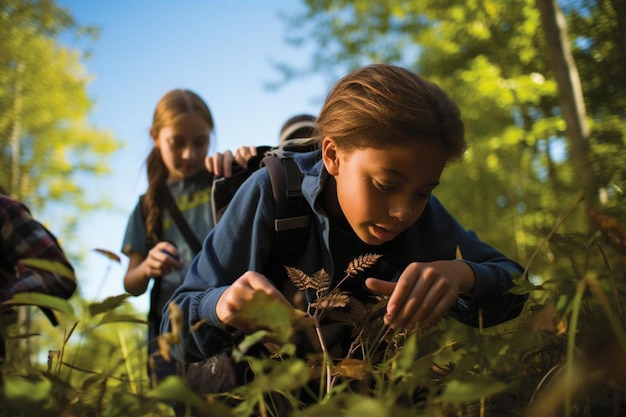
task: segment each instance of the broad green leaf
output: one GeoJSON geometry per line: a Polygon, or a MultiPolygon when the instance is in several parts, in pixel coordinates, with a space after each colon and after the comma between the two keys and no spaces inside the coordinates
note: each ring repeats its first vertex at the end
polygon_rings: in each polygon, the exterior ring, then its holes
{"type": "Polygon", "coordinates": [[[257,291],[249,302],[245,303],[238,315],[238,319],[250,324],[254,328],[269,330],[279,344],[289,341],[293,333],[293,327],[292,323],[296,318],[293,308],[281,302],[270,297],[263,292],[257,291]]]}
{"type": "Polygon", "coordinates": [[[488,398],[505,390],[507,385],[493,378],[479,376],[479,377],[463,380],[456,379],[449,381],[446,385],[442,394],[438,399],[441,403],[460,405],[474,401],[478,401],[482,398],[488,398]]]}
{"type": "Polygon", "coordinates": [[[60,276],[70,279],[75,282],[76,278],[74,271],[64,264],[60,262],[56,261],[51,261],[46,259],[34,258],[26,258],[18,261],[18,264],[22,265],[26,267],[32,268],[54,273],[60,276]]]}
{"type": "Polygon", "coordinates": [[[74,317],[74,310],[72,304],[67,300],[47,294],[31,292],[26,292],[24,293],[17,293],[10,299],[4,302],[5,305],[28,305],[51,309],[62,313],[69,317],[74,317]]]}
{"type": "Polygon", "coordinates": [[[261,342],[270,336],[272,333],[266,330],[260,330],[248,335],[246,335],[242,341],[233,352],[233,356],[236,361],[240,361],[244,359],[245,353],[253,346],[261,342]]]}
{"type": "Polygon", "coordinates": [[[128,314],[117,314],[112,311],[108,311],[110,312],[105,313],[101,320],[98,324],[122,323],[128,323],[147,324],[150,322],[145,319],[136,316],[128,314]]]}
{"type": "Polygon", "coordinates": [[[52,393],[52,384],[50,380],[43,378],[32,378],[10,375],[4,375],[3,380],[4,396],[8,402],[14,406],[21,406],[29,408],[35,407],[41,410],[46,403],[51,399],[52,393]]]}
{"type": "MultiPolygon", "coordinates": [[[[343,393],[334,396],[328,401],[317,403],[302,411],[296,414],[299,417],[325,417],[330,416],[353,417],[415,417],[423,414],[415,411],[391,404],[385,398],[373,398],[359,394],[353,393],[343,393]]],[[[437,409],[433,409],[424,414],[430,417],[441,417],[443,416],[437,409]]]]}
{"type": "Polygon", "coordinates": [[[106,298],[104,301],[96,303],[92,303],[88,305],[88,310],[91,316],[95,316],[103,313],[108,312],[117,308],[125,302],[132,295],[128,294],[123,294],[119,295],[106,298]]]}
{"type": "Polygon", "coordinates": [[[227,417],[232,415],[230,409],[222,403],[216,400],[205,400],[189,389],[181,378],[177,376],[169,376],[157,385],[157,387],[147,392],[145,397],[165,402],[174,401],[179,402],[196,408],[206,417],[227,417]]]}
{"type": "Polygon", "coordinates": [[[252,388],[267,392],[272,391],[291,391],[302,387],[309,381],[311,370],[309,366],[305,361],[298,359],[292,359],[283,361],[272,361],[273,366],[271,370],[268,374],[256,375],[254,380],[248,386],[252,388]]]}

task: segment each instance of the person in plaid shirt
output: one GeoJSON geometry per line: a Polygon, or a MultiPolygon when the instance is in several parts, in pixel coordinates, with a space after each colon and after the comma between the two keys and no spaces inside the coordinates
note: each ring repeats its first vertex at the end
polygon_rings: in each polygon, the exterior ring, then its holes
{"type": "MultiPolygon", "coordinates": [[[[15,294],[23,292],[39,292],[67,299],[72,296],[77,287],[75,279],[41,269],[36,269],[20,264],[20,260],[28,258],[35,258],[58,262],[67,267],[73,274],[73,268],[53,234],[40,223],[33,218],[28,208],[21,203],[5,195],[0,186],[0,323],[5,322],[10,315],[10,310],[3,303],[11,298],[15,294]]],[[[0,363],[5,355],[5,349],[1,325],[0,328],[0,363]]],[[[43,310],[54,326],[57,321],[50,311],[43,310]]]]}

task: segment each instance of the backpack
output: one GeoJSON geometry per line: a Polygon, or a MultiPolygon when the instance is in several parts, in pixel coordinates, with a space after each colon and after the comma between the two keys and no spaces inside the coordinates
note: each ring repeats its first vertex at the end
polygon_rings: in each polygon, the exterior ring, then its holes
{"type": "Polygon", "coordinates": [[[218,223],[231,200],[240,186],[252,173],[263,166],[267,168],[271,181],[276,217],[274,221],[274,228],[276,232],[276,244],[281,257],[288,259],[300,253],[304,244],[307,240],[311,218],[311,211],[301,191],[302,174],[296,163],[286,152],[309,152],[320,148],[314,137],[304,139],[292,139],[276,147],[257,147],[257,156],[252,158],[248,161],[246,170],[237,166],[233,166],[233,175],[228,178],[223,177],[215,178],[213,183],[211,203],[215,222],[218,223]]]}
{"type": "MultiPolygon", "coordinates": [[[[274,228],[276,232],[276,246],[281,259],[290,259],[301,253],[307,241],[311,219],[311,211],[301,191],[302,173],[293,159],[287,155],[284,151],[307,152],[318,149],[318,143],[313,139],[292,139],[276,147],[257,147],[257,155],[248,161],[246,169],[233,164],[233,174],[230,178],[221,177],[213,180],[211,204],[215,222],[218,223],[237,190],[252,173],[263,166],[267,167],[272,187],[276,217],[274,221],[274,228]]],[[[249,369],[245,361],[239,363],[234,360],[229,352],[223,352],[212,357],[188,365],[187,375],[190,386],[193,391],[202,396],[228,391],[246,382],[250,375],[249,369]]]]}

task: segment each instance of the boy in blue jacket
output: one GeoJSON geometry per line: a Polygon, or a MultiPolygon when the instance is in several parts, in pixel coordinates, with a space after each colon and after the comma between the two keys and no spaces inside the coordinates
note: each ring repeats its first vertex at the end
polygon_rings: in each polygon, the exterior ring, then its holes
{"type": "MultiPolygon", "coordinates": [[[[445,165],[462,157],[466,148],[463,123],[457,106],[442,89],[407,70],[396,66],[379,64],[356,69],[338,81],[328,95],[317,119],[317,134],[320,144],[320,151],[292,155],[303,175],[302,191],[312,211],[310,234],[303,251],[288,265],[309,274],[324,269],[331,278],[331,288],[341,280],[350,261],[360,256],[373,253],[382,255],[374,267],[349,280],[345,289],[359,298],[374,294],[389,296],[383,321],[393,329],[414,329],[432,325],[446,313],[468,325],[478,327],[480,310],[484,327],[495,325],[519,316],[526,298],[509,292],[515,276],[524,272],[520,266],[461,226],[433,195],[445,165]]],[[[275,245],[275,206],[267,169],[259,169],[242,185],[221,220],[205,239],[203,249],[194,260],[184,281],[171,298],[183,312],[182,349],[184,360],[194,362],[222,353],[231,343],[234,329],[247,334],[255,330],[239,317],[238,312],[259,290],[282,303],[292,303],[285,294],[286,273],[275,245]],[[191,327],[201,321],[206,323],[190,332],[191,327]]],[[[164,312],[162,331],[169,331],[168,311],[164,312]]]]}

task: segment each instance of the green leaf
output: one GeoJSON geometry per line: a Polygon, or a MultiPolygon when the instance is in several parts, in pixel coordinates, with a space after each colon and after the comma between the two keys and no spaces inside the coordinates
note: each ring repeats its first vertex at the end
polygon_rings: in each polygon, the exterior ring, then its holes
{"type": "Polygon", "coordinates": [[[128,294],[124,294],[107,298],[103,301],[98,303],[92,303],[88,305],[88,310],[91,316],[93,316],[114,310],[124,303],[132,295],[128,294]]]}
{"type": "Polygon", "coordinates": [[[195,408],[205,417],[226,417],[232,415],[230,409],[222,403],[216,400],[206,401],[189,389],[181,378],[177,376],[169,376],[159,383],[157,387],[146,393],[146,397],[164,402],[175,401],[181,403],[186,404],[195,408]]]}
{"type": "Polygon", "coordinates": [[[260,330],[248,335],[246,335],[242,341],[233,352],[233,357],[236,361],[240,361],[244,359],[245,353],[253,346],[269,337],[272,334],[266,330],[260,330]]]}
{"type": "Polygon", "coordinates": [[[29,378],[18,376],[7,375],[3,377],[4,396],[7,402],[17,407],[25,407],[29,409],[37,409],[42,410],[46,402],[48,402],[52,396],[52,384],[50,380],[43,378],[29,378]]]}
{"type": "Polygon", "coordinates": [[[412,332],[397,355],[392,367],[394,377],[401,377],[406,375],[414,365],[418,351],[417,332],[412,332]]]}
{"type": "Polygon", "coordinates": [[[269,330],[276,339],[277,343],[281,344],[289,341],[293,333],[293,327],[292,323],[296,318],[293,308],[259,291],[255,293],[252,299],[243,306],[238,315],[239,320],[243,320],[254,328],[269,330]]]}
{"type": "MultiPolygon", "coordinates": [[[[284,361],[271,361],[274,365],[269,373],[264,375],[257,375],[252,383],[247,386],[254,390],[255,388],[261,391],[269,392],[270,391],[291,391],[302,387],[310,380],[310,369],[305,361],[298,359],[291,359],[284,361]]],[[[269,359],[266,363],[270,363],[269,359]]]]}
{"type": "Polygon", "coordinates": [[[60,276],[70,279],[76,283],[76,277],[74,271],[66,265],[60,262],[37,258],[26,258],[18,261],[19,265],[26,267],[40,270],[54,273],[60,276]]]}
{"type": "Polygon", "coordinates": [[[354,417],[414,417],[420,415],[426,415],[430,417],[439,417],[442,415],[436,410],[429,410],[429,412],[424,414],[395,405],[391,405],[386,399],[380,398],[373,398],[359,394],[351,393],[341,393],[330,398],[330,400],[318,403],[311,406],[296,415],[303,417],[322,417],[331,416],[354,417]]]}
{"type": "Polygon", "coordinates": [[[443,403],[459,405],[490,397],[505,390],[507,385],[491,377],[478,377],[473,379],[461,380],[452,380],[447,383],[443,393],[438,399],[443,403]]]}
{"type": "Polygon", "coordinates": [[[5,305],[28,305],[51,309],[62,313],[69,317],[74,317],[74,310],[72,305],[68,300],[47,294],[31,292],[26,292],[24,293],[17,293],[10,299],[4,302],[5,305]]]}
{"type": "Polygon", "coordinates": [[[109,310],[102,318],[99,324],[120,323],[128,323],[147,324],[150,322],[145,319],[140,318],[133,315],[127,314],[117,314],[109,310]]]}

